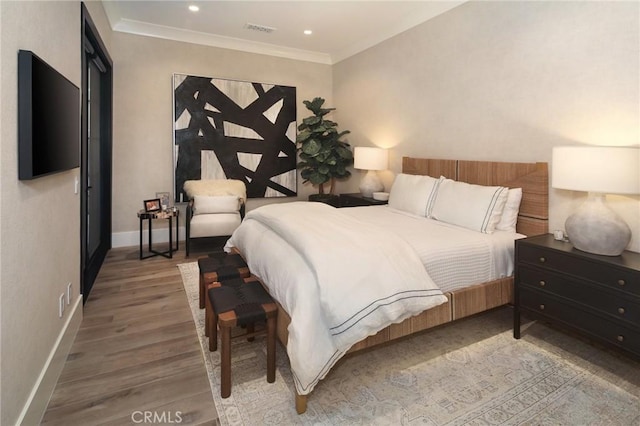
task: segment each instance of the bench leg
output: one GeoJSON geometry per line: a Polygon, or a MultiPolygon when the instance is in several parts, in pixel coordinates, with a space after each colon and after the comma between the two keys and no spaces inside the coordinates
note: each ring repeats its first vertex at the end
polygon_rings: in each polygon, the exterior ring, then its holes
{"type": "MultiPolygon", "coordinates": [[[[247,334],[248,333],[254,333],[255,331],[255,323],[250,323],[246,325],[247,334]]],[[[247,340],[249,342],[253,342],[255,339],[255,337],[251,336],[252,337],[248,337],[247,340]]]]}
{"type": "Polygon", "coordinates": [[[205,282],[203,274],[200,274],[199,283],[199,308],[201,309],[205,308],[205,293],[206,291],[205,287],[205,282]]]}
{"type": "MultiPolygon", "coordinates": [[[[217,341],[218,321],[217,314],[211,308],[211,313],[209,317],[209,351],[217,351],[217,341]]],[[[230,335],[230,329],[227,327],[225,327],[229,332],[230,335]]],[[[223,347],[224,349],[224,343],[222,343],[223,347]]],[[[224,332],[222,337],[224,338],[224,332]]]]}
{"type": "Polygon", "coordinates": [[[207,293],[205,296],[205,337],[209,337],[210,335],[210,324],[212,313],[212,306],[207,293]]]}
{"type": "Polygon", "coordinates": [[[226,398],[230,396],[231,390],[231,347],[230,349],[231,341],[231,327],[222,326],[221,331],[222,334],[221,339],[221,397],[226,398]]]}
{"type": "Polygon", "coordinates": [[[276,356],[275,352],[276,336],[276,317],[275,315],[267,319],[267,381],[272,384],[275,380],[275,366],[276,356]]]}

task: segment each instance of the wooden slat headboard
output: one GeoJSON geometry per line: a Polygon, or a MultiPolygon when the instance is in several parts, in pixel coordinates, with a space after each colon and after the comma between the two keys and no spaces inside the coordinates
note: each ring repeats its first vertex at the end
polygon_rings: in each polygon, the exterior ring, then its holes
{"type": "Polygon", "coordinates": [[[538,162],[533,163],[492,162],[480,161],[429,159],[403,157],[402,173],[437,177],[444,176],[448,178],[469,183],[494,186],[504,186],[512,188],[521,187],[523,192],[517,225],[517,232],[528,236],[548,233],[548,168],[547,163],[538,162]]]}

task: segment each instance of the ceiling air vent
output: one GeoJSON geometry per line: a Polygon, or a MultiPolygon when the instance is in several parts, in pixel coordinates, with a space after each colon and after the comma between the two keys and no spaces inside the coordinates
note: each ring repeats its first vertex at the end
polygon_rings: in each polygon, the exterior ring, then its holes
{"type": "Polygon", "coordinates": [[[246,23],[244,26],[245,29],[266,33],[270,33],[275,32],[276,28],[255,24],[250,23],[246,23]]]}

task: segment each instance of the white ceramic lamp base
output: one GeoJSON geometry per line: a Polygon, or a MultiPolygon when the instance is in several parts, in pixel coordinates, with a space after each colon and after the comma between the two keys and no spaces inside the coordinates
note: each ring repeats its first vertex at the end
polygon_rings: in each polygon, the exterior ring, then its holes
{"type": "Polygon", "coordinates": [[[615,256],[620,255],[629,243],[631,236],[631,231],[629,227],[619,215],[608,207],[605,201],[605,194],[589,193],[588,198],[575,213],[568,217],[565,224],[565,228],[569,239],[575,248],[586,252],[600,255],[615,256]]]}
{"type": "Polygon", "coordinates": [[[362,179],[359,187],[360,191],[364,197],[372,198],[374,192],[380,192],[384,190],[384,186],[382,182],[378,176],[377,172],[373,170],[369,170],[362,179]]]}

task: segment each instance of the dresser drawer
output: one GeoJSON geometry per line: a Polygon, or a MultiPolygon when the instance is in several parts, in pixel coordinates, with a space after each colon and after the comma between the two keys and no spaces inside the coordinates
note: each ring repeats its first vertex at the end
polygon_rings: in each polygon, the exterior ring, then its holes
{"type": "Polygon", "coordinates": [[[606,319],[602,316],[591,313],[575,305],[563,302],[556,298],[541,291],[537,291],[523,286],[520,290],[520,307],[552,320],[560,322],[594,337],[640,355],[640,329],[626,325],[621,322],[606,319]]]}
{"type": "Polygon", "coordinates": [[[577,303],[586,305],[615,319],[622,319],[640,325],[640,300],[630,297],[632,296],[621,297],[618,292],[614,292],[603,286],[586,284],[548,270],[525,267],[520,266],[518,273],[518,279],[520,283],[538,290],[548,292],[571,300],[577,303]]]}
{"type": "Polygon", "coordinates": [[[554,270],[580,278],[588,280],[640,297],[640,274],[636,271],[618,268],[611,265],[604,267],[600,264],[589,259],[572,256],[567,254],[537,246],[532,246],[524,244],[519,244],[518,262],[539,266],[540,267],[554,270]]]}

